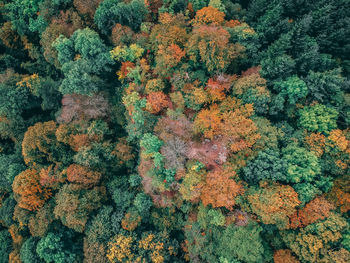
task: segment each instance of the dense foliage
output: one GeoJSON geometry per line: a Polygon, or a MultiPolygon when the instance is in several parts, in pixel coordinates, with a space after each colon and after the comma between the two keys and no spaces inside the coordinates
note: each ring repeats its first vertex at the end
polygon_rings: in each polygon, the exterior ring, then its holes
{"type": "Polygon", "coordinates": [[[1,0],[0,8],[0,262],[22,263],[127,263],[197,262],[220,263],[298,263],[350,263],[350,1],[343,0],[74,0],[1,0]]]}

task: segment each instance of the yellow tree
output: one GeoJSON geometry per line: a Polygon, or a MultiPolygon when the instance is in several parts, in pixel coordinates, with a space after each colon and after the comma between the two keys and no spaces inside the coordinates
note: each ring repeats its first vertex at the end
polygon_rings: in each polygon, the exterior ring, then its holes
{"type": "Polygon", "coordinates": [[[203,62],[206,68],[210,72],[221,71],[225,71],[232,61],[240,57],[245,49],[243,46],[237,43],[230,43],[230,35],[224,28],[215,26],[210,26],[205,25],[194,28],[191,36],[186,45],[186,52],[189,56],[189,58],[199,66],[203,62]]]}

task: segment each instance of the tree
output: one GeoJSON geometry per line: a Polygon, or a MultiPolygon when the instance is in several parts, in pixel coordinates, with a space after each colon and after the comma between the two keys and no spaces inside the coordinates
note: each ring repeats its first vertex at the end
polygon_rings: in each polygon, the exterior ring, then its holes
{"type": "Polygon", "coordinates": [[[292,58],[291,56],[284,54],[282,54],[284,55],[267,57],[267,58],[261,61],[261,68],[262,66],[261,74],[264,78],[269,79],[276,79],[280,80],[280,79],[289,77],[291,75],[295,68],[295,62],[292,58]]]}
{"type": "Polygon", "coordinates": [[[77,120],[106,119],[108,115],[110,110],[110,106],[108,100],[101,94],[96,94],[93,96],[82,95],[76,94],[68,94],[63,96],[62,102],[62,106],[61,115],[57,118],[59,123],[68,123],[77,120]]]}
{"type": "Polygon", "coordinates": [[[72,242],[69,242],[67,237],[72,238],[72,234],[68,232],[64,234],[68,235],[65,237],[62,232],[60,233],[54,233],[50,232],[43,238],[37,243],[36,251],[40,258],[46,262],[63,263],[72,263],[77,260],[77,256],[74,252],[74,247],[73,242],[73,247],[68,247],[72,242]]]}
{"type": "Polygon", "coordinates": [[[138,193],[135,198],[134,201],[134,205],[141,215],[146,215],[149,211],[152,206],[152,202],[149,196],[143,193],[138,193]]]}
{"type": "Polygon", "coordinates": [[[191,36],[186,45],[186,52],[190,59],[196,66],[200,66],[200,63],[204,63],[206,70],[211,73],[218,71],[225,71],[232,62],[232,60],[238,59],[242,54],[244,50],[244,47],[237,43],[233,44],[229,42],[230,36],[228,32],[222,27],[210,26],[202,25],[204,26],[196,27],[194,28],[191,36]]]}
{"type": "Polygon", "coordinates": [[[2,175],[0,178],[0,189],[1,191],[10,192],[12,188],[12,184],[15,177],[17,175],[26,169],[22,158],[19,152],[15,154],[0,154],[0,174],[2,175]]]}
{"type": "Polygon", "coordinates": [[[162,147],[161,146],[160,152],[164,157],[165,167],[169,169],[180,169],[184,168],[189,148],[187,143],[185,141],[178,137],[174,135],[168,137],[162,147]]]}
{"type": "Polygon", "coordinates": [[[229,91],[231,87],[230,82],[230,78],[228,77],[225,78],[224,76],[218,76],[215,80],[211,78],[209,79],[207,83],[206,90],[207,90],[212,102],[218,101],[222,101],[226,98],[226,94],[225,93],[229,91]]]}
{"type": "Polygon", "coordinates": [[[289,224],[289,216],[296,212],[296,208],[300,203],[298,195],[295,191],[291,186],[281,185],[274,185],[268,186],[265,188],[251,189],[247,194],[247,199],[249,203],[251,211],[259,216],[259,217],[264,224],[274,224],[280,229],[284,229],[288,228],[289,224]]]}
{"type": "Polygon", "coordinates": [[[268,104],[270,101],[270,93],[266,85],[266,80],[260,76],[261,75],[257,72],[258,68],[253,68],[246,70],[238,80],[234,82],[233,92],[238,98],[242,99],[242,102],[246,104],[253,104],[254,110],[258,113],[262,114],[267,112],[268,108],[268,104]]]}
{"type": "Polygon", "coordinates": [[[257,157],[253,160],[249,162],[247,166],[243,168],[243,178],[247,181],[252,184],[256,184],[262,180],[268,180],[285,182],[287,178],[286,176],[287,168],[287,163],[281,158],[281,154],[277,151],[272,149],[268,149],[259,152],[257,157]]]}
{"type": "Polygon", "coordinates": [[[163,92],[159,91],[157,92],[151,92],[147,97],[147,102],[146,109],[148,109],[152,114],[156,114],[160,113],[163,109],[167,108],[169,104],[169,101],[167,97],[163,92]]]}
{"type": "Polygon", "coordinates": [[[55,121],[50,121],[44,123],[38,122],[33,126],[29,127],[24,136],[22,144],[22,153],[26,164],[31,165],[35,163],[39,165],[44,165],[51,162],[58,162],[60,158],[60,145],[57,141],[55,136],[55,132],[57,127],[55,121]]]}
{"type": "Polygon", "coordinates": [[[306,76],[305,81],[308,87],[309,91],[309,96],[311,96],[311,99],[318,101],[321,103],[327,103],[330,99],[330,102],[334,105],[340,104],[343,99],[342,96],[342,88],[344,84],[344,79],[341,75],[340,69],[337,69],[324,72],[318,72],[310,71],[308,75],[306,76]]]}
{"type": "Polygon", "coordinates": [[[75,93],[85,95],[91,95],[99,90],[103,82],[98,75],[103,71],[109,71],[109,66],[113,64],[106,46],[102,41],[96,32],[88,28],[76,30],[72,36],[68,39],[62,35],[55,40],[52,45],[58,52],[58,60],[62,66],[62,70],[66,78],[62,82],[59,91],[64,94],[68,94],[75,93]]]}
{"type": "Polygon", "coordinates": [[[22,140],[23,134],[28,126],[33,122],[31,118],[36,114],[33,114],[33,109],[40,107],[40,103],[39,99],[32,95],[28,85],[20,86],[15,85],[22,79],[20,75],[14,73],[8,72],[9,75],[5,81],[0,84],[1,97],[0,98],[0,124],[1,138],[8,138],[14,141],[18,141],[22,140]]]}
{"type": "Polygon", "coordinates": [[[111,154],[113,150],[114,146],[112,143],[107,141],[108,142],[94,142],[87,146],[82,146],[73,158],[75,163],[79,164],[79,165],[87,167],[91,169],[99,170],[99,172],[106,172],[110,169],[116,169],[117,159],[116,161],[115,155],[111,154]]]}
{"type": "Polygon", "coordinates": [[[304,227],[311,224],[323,219],[327,218],[335,207],[330,203],[323,197],[321,196],[322,197],[317,197],[305,205],[302,209],[297,211],[294,215],[291,216],[291,227],[294,228],[300,227],[304,227]]]}
{"type": "Polygon", "coordinates": [[[220,10],[214,6],[210,5],[208,7],[204,7],[196,12],[195,18],[191,23],[195,26],[199,26],[208,24],[211,25],[219,26],[223,24],[225,20],[225,13],[220,10]]]}
{"type": "Polygon", "coordinates": [[[3,226],[8,228],[9,227],[14,223],[13,218],[14,210],[16,203],[16,202],[12,195],[11,195],[6,198],[2,199],[0,209],[0,221],[3,226]]]}
{"type": "Polygon", "coordinates": [[[293,105],[297,103],[300,99],[304,98],[308,95],[309,91],[309,90],[305,82],[296,76],[293,76],[288,78],[284,81],[275,82],[274,87],[275,90],[279,92],[279,94],[288,98],[287,100],[289,104],[293,105]]]}
{"type": "Polygon", "coordinates": [[[54,209],[54,200],[51,199],[42,207],[37,211],[35,215],[31,215],[29,219],[28,226],[30,233],[33,237],[44,237],[48,232],[52,223],[54,222],[53,207],[54,209]]]}
{"type": "Polygon", "coordinates": [[[111,36],[112,41],[115,46],[117,46],[130,45],[133,40],[135,36],[135,34],[131,28],[127,26],[117,23],[112,29],[111,36]]]}
{"type": "Polygon", "coordinates": [[[78,0],[74,0],[73,3],[79,13],[82,14],[86,15],[92,20],[96,11],[99,5],[103,0],[90,0],[86,1],[78,0]]]}
{"type": "Polygon", "coordinates": [[[305,142],[307,149],[308,149],[313,152],[314,152],[317,157],[321,157],[323,154],[325,150],[326,144],[326,138],[323,134],[317,133],[311,133],[311,134],[305,137],[305,142]]]}
{"type": "Polygon", "coordinates": [[[295,144],[290,144],[282,150],[283,155],[283,159],[287,164],[287,181],[292,183],[309,182],[313,181],[315,177],[321,174],[321,170],[320,166],[319,161],[316,155],[312,152],[307,151],[305,148],[300,147],[295,144]]]}
{"type": "Polygon", "coordinates": [[[275,250],[274,257],[274,262],[277,263],[298,263],[300,262],[297,258],[293,256],[291,250],[287,249],[281,249],[276,251],[275,250]]]}
{"type": "Polygon", "coordinates": [[[283,17],[284,10],[282,5],[277,3],[276,4],[264,3],[262,1],[258,3],[260,11],[254,10],[259,12],[263,11],[262,16],[257,17],[258,19],[256,27],[260,38],[262,43],[266,45],[272,42],[278,38],[280,34],[286,32],[290,27],[287,18],[283,17]]]}
{"type": "Polygon", "coordinates": [[[173,44],[177,45],[178,47],[183,48],[189,37],[189,35],[186,30],[187,22],[184,16],[180,14],[176,15],[167,13],[163,13],[159,15],[159,24],[155,25],[152,29],[150,36],[151,47],[156,53],[160,47],[164,47],[164,52],[168,46],[169,47],[173,44]]]}
{"type": "Polygon", "coordinates": [[[136,44],[132,44],[128,47],[129,46],[118,46],[114,48],[114,49],[110,51],[111,58],[117,61],[121,61],[124,62],[128,61],[133,62],[138,59],[141,58],[144,52],[144,49],[138,45],[136,44]]]}
{"type": "Polygon", "coordinates": [[[327,199],[332,202],[335,206],[339,208],[342,213],[347,213],[350,209],[350,190],[349,177],[348,175],[344,175],[334,180],[333,186],[330,191],[331,192],[327,193],[327,199]]]}
{"type": "Polygon", "coordinates": [[[221,2],[221,0],[210,0],[208,6],[209,7],[213,7],[224,13],[226,13],[226,11],[224,3],[221,2]]]}
{"type": "Polygon", "coordinates": [[[220,226],[224,226],[225,224],[225,217],[219,209],[211,209],[202,205],[199,206],[199,207],[197,219],[202,229],[206,230],[211,228],[213,226],[211,225],[220,226]]]}
{"type": "Polygon", "coordinates": [[[298,122],[300,127],[312,132],[319,132],[328,135],[330,131],[337,128],[337,123],[336,123],[338,116],[338,112],[334,109],[321,104],[317,104],[313,106],[307,106],[299,110],[299,120],[298,122]]]}
{"type": "Polygon", "coordinates": [[[93,263],[91,262],[107,263],[108,261],[106,256],[107,250],[107,241],[111,239],[116,230],[114,226],[121,222],[114,222],[114,216],[113,207],[109,206],[103,206],[98,212],[88,223],[86,228],[83,248],[84,252],[84,261],[93,263]]]}
{"type": "Polygon", "coordinates": [[[177,244],[171,240],[166,232],[162,233],[144,232],[141,238],[139,238],[133,234],[126,235],[120,234],[116,235],[109,243],[109,248],[107,256],[109,262],[138,262],[136,261],[153,263],[162,262],[169,262],[173,259],[172,255],[176,255],[177,249],[177,244]]]}
{"type": "Polygon", "coordinates": [[[155,58],[156,62],[155,72],[161,76],[164,77],[170,77],[176,68],[180,63],[182,59],[185,55],[185,51],[181,49],[178,45],[174,44],[171,44],[168,46],[159,45],[158,50],[155,58]]]}
{"type": "Polygon", "coordinates": [[[248,226],[244,227],[235,226],[234,224],[229,225],[224,231],[221,240],[220,238],[218,249],[219,255],[225,258],[229,261],[237,259],[246,262],[250,263],[257,262],[264,262],[264,248],[262,243],[262,239],[260,235],[262,228],[256,224],[250,223],[248,226]]]}
{"type": "Polygon", "coordinates": [[[0,233],[0,239],[1,243],[0,250],[0,262],[3,263],[7,263],[9,259],[9,255],[12,250],[11,239],[11,237],[8,231],[6,230],[1,230],[0,233]]]}
{"type": "Polygon", "coordinates": [[[104,34],[108,34],[115,23],[121,24],[125,26],[130,26],[134,31],[138,30],[141,23],[146,15],[147,15],[148,11],[143,1],[137,0],[133,0],[127,3],[123,1],[117,0],[104,0],[98,7],[95,13],[94,18],[94,22],[98,27],[104,34]]]}
{"type": "Polygon", "coordinates": [[[13,191],[17,196],[17,200],[20,207],[31,211],[36,210],[43,206],[46,201],[51,195],[51,191],[48,189],[46,189],[40,185],[40,178],[39,174],[36,170],[32,169],[27,169],[15,177],[13,184],[13,191]]]}
{"type": "Polygon", "coordinates": [[[251,104],[246,104],[233,111],[228,111],[223,114],[223,121],[221,130],[223,135],[228,138],[230,147],[232,152],[238,152],[252,147],[257,141],[260,137],[257,126],[255,124],[249,117],[253,114],[253,108],[251,104]]]}
{"type": "Polygon", "coordinates": [[[201,188],[204,184],[204,180],[206,173],[205,169],[203,164],[199,163],[192,164],[188,163],[187,166],[187,172],[183,177],[182,183],[181,183],[180,187],[179,192],[184,200],[194,202],[192,203],[196,203],[199,201],[201,194],[201,188]]]}
{"type": "Polygon", "coordinates": [[[239,195],[243,194],[243,187],[238,183],[234,179],[236,176],[235,172],[228,169],[222,170],[216,170],[209,172],[206,176],[205,182],[200,185],[201,191],[201,200],[205,206],[210,205],[215,208],[218,207],[225,207],[231,210],[235,204],[235,198],[239,195]]]}
{"type": "Polygon", "coordinates": [[[332,213],[329,217],[322,221],[317,223],[312,224],[296,232],[289,232],[282,233],[282,237],[286,244],[302,261],[309,262],[319,262],[324,256],[332,245],[334,243],[340,240],[342,236],[342,232],[348,227],[348,225],[345,219],[337,214],[332,213]]]}
{"type": "Polygon", "coordinates": [[[163,143],[162,141],[158,139],[158,137],[149,133],[146,133],[140,142],[140,146],[143,147],[145,153],[147,154],[151,154],[159,151],[163,143]]]}
{"type": "Polygon", "coordinates": [[[78,187],[72,184],[65,184],[59,191],[55,196],[56,200],[56,205],[54,209],[54,213],[56,218],[61,220],[62,224],[68,227],[73,229],[78,232],[83,232],[88,219],[91,212],[99,208],[105,196],[105,187],[95,187],[90,190],[82,190],[78,187]]]}
{"type": "Polygon", "coordinates": [[[89,188],[93,186],[97,185],[102,175],[97,171],[91,171],[86,167],[74,164],[71,164],[67,169],[67,179],[68,181],[76,184],[81,186],[83,188],[89,188]]]}
{"type": "Polygon", "coordinates": [[[198,114],[194,122],[194,130],[197,132],[203,133],[205,137],[212,139],[213,139],[215,135],[219,135],[221,133],[220,128],[221,128],[222,116],[219,109],[216,104],[214,104],[208,109],[202,109],[198,114]]]}
{"type": "Polygon", "coordinates": [[[133,148],[128,142],[126,137],[122,137],[118,139],[118,142],[112,152],[112,154],[116,156],[121,166],[125,166],[129,168],[131,168],[134,162],[133,162],[135,158],[135,154],[133,152],[133,148]]]}
{"type": "Polygon", "coordinates": [[[43,0],[35,1],[23,1],[17,0],[12,2],[11,2],[6,5],[6,9],[8,10],[8,15],[14,27],[19,34],[23,36],[23,35],[31,33],[31,31],[35,31],[35,25],[39,18],[37,14],[39,11],[39,7],[43,0]]]}
{"type": "Polygon", "coordinates": [[[38,239],[34,237],[29,237],[23,244],[20,251],[20,258],[21,262],[26,263],[38,263],[42,262],[42,261],[36,252],[37,242],[38,244],[38,239]]]}
{"type": "Polygon", "coordinates": [[[63,11],[61,10],[57,18],[52,19],[51,23],[46,27],[41,36],[40,43],[44,49],[43,55],[46,61],[52,64],[57,68],[60,68],[60,64],[58,60],[58,53],[56,49],[51,45],[60,35],[64,35],[65,37],[69,37],[78,29],[83,29],[83,22],[79,15],[71,10],[63,11]]]}

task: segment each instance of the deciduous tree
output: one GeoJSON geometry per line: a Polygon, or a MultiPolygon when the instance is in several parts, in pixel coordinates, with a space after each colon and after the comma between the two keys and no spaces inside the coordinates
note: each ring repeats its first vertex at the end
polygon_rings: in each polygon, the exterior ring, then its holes
{"type": "Polygon", "coordinates": [[[225,207],[228,209],[232,209],[235,204],[235,198],[239,195],[243,194],[244,190],[241,184],[236,182],[235,180],[237,176],[236,176],[235,172],[229,169],[225,169],[221,170],[217,169],[207,174],[205,181],[201,186],[201,200],[205,206],[210,205],[215,208],[218,207],[225,207]]]}
{"type": "Polygon", "coordinates": [[[46,189],[40,185],[40,175],[36,170],[32,169],[27,169],[15,177],[13,184],[13,190],[16,195],[17,193],[17,200],[20,207],[27,209],[31,211],[36,210],[43,206],[45,202],[51,195],[50,190],[46,189]]]}

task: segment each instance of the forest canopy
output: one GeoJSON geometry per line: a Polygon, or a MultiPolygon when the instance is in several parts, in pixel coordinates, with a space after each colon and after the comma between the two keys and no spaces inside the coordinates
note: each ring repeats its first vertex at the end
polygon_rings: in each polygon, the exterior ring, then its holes
{"type": "Polygon", "coordinates": [[[0,0],[0,263],[181,263],[350,263],[350,2],[346,0],[49,0],[0,0]]]}

